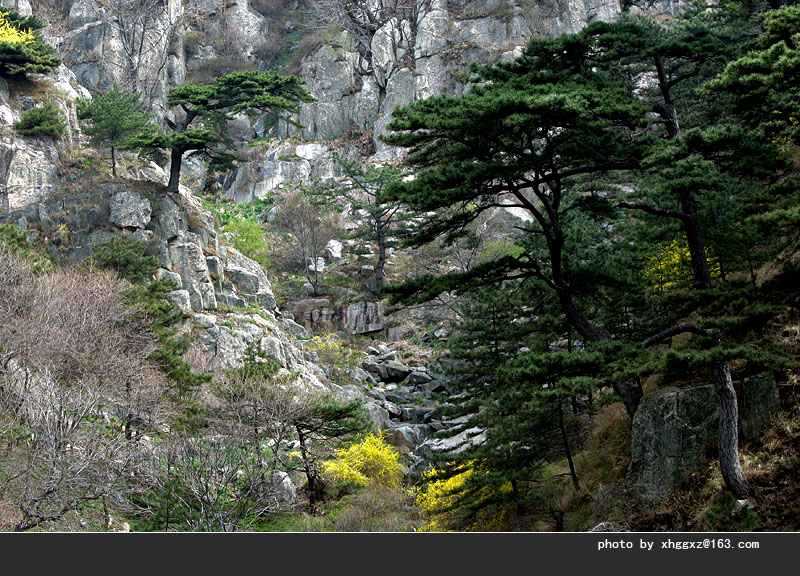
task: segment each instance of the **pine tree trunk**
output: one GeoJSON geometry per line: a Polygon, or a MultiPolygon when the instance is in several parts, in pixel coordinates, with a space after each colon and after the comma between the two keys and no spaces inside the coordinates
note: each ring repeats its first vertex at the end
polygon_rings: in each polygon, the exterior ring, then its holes
{"type": "Polygon", "coordinates": [[[738,446],[738,408],[737,397],[732,380],[728,362],[722,362],[714,368],[714,384],[719,397],[720,412],[719,417],[719,457],[721,473],[727,487],[737,499],[745,499],[749,492],[749,487],[741,465],[738,446]]]}
{"type": "Polygon", "coordinates": [[[382,290],[384,282],[384,269],[386,261],[386,242],[385,233],[382,228],[378,228],[378,260],[375,269],[375,284],[378,295],[382,290]]]}
{"type": "Polygon", "coordinates": [[[698,289],[707,289],[711,287],[711,275],[703,240],[701,227],[699,219],[697,202],[693,192],[686,190],[681,195],[681,211],[684,215],[683,222],[684,233],[687,239],[694,279],[694,287],[698,289]]]}
{"type": "Polygon", "coordinates": [[[626,409],[631,419],[632,420],[640,402],[644,394],[640,384],[629,381],[615,381],[612,385],[614,390],[622,399],[626,409]]]}
{"type": "MultiPolygon", "coordinates": [[[[738,406],[737,397],[732,381],[729,363],[725,361],[718,364],[714,369],[714,384],[719,397],[720,413],[719,432],[719,453],[720,469],[727,488],[739,499],[747,498],[749,488],[740,462],[738,446],[738,406]]],[[[686,190],[681,193],[680,197],[683,226],[689,248],[695,289],[707,289],[711,287],[711,274],[704,245],[696,198],[693,190],[686,190]]],[[[669,139],[675,139],[680,133],[680,129],[675,104],[662,57],[655,57],[655,63],[664,104],[656,110],[664,120],[669,139]]]]}
{"type": "Polygon", "coordinates": [[[319,478],[317,474],[312,468],[305,440],[305,435],[299,425],[296,429],[298,436],[304,468],[306,474],[309,497],[309,502],[312,507],[318,503],[321,499],[321,486],[319,486],[319,478]]]}
{"type": "Polygon", "coordinates": [[[168,192],[178,192],[179,180],[182,164],[183,151],[174,149],[171,152],[170,175],[168,184],[166,190],[168,192]]]}
{"type": "Polygon", "coordinates": [[[563,416],[563,411],[560,399],[558,402],[558,409],[559,427],[565,452],[568,462],[570,473],[575,490],[579,492],[580,488],[577,476],[566,431],[563,416]]]}
{"type": "Polygon", "coordinates": [[[111,147],[111,151],[112,171],[112,175],[115,179],[117,177],[116,168],[116,160],[115,156],[116,151],[115,147],[111,147]]]}

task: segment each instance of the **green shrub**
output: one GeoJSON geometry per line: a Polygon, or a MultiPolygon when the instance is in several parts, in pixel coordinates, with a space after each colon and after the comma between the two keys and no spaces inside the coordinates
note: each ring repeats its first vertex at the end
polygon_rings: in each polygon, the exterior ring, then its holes
{"type": "Polygon", "coordinates": [[[52,262],[48,256],[33,246],[27,241],[26,234],[14,224],[0,224],[0,247],[7,249],[26,260],[34,273],[43,273],[51,271],[53,267],[52,262]]]}
{"type": "Polygon", "coordinates": [[[25,136],[49,136],[53,138],[59,138],[66,132],[66,124],[61,118],[57,110],[53,104],[45,104],[45,105],[26,110],[21,113],[21,120],[13,125],[18,134],[25,136]]]}
{"type": "Polygon", "coordinates": [[[731,492],[725,491],[716,498],[714,502],[703,514],[707,531],[720,532],[746,532],[751,531],[758,526],[759,520],[752,508],[747,505],[741,506],[731,492]]]}
{"type": "Polygon", "coordinates": [[[191,345],[191,340],[187,338],[176,338],[174,324],[180,320],[182,315],[175,305],[165,299],[166,295],[178,287],[172,282],[164,279],[142,284],[134,284],[126,295],[128,303],[135,306],[150,319],[157,336],[158,344],[150,357],[161,369],[175,388],[178,398],[183,405],[184,413],[178,416],[182,419],[182,427],[189,428],[200,424],[204,415],[201,409],[191,402],[190,393],[205,382],[211,381],[211,374],[195,374],[183,357],[191,345]]]}
{"type": "Polygon", "coordinates": [[[260,264],[264,267],[268,267],[269,261],[270,246],[265,237],[264,232],[257,221],[243,217],[233,216],[223,225],[223,231],[231,233],[232,235],[233,246],[244,255],[260,264]]]}
{"type": "Polygon", "coordinates": [[[120,275],[135,284],[144,282],[151,279],[158,265],[157,257],[146,255],[146,245],[131,238],[123,237],[115,237],[94,250],[94,259],[102,267],[116,270],[120,275]]]}

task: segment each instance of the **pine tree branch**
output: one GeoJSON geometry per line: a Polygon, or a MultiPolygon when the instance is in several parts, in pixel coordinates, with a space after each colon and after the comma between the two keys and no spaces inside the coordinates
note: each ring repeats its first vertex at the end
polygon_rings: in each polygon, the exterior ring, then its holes
{"type": "Polygon", "coordinates": [[[619,207],[624,208],[640,210],[653,215],[678,219],[682,220],[686,220],[687,216],[680,211],[660,208],[641,202],[623,202],[618,203],[619,207]]]}
{"type": "Polygon", "coordinates": [[[703,329],[692,323],[688,323],[675,326],[649,337],[642,341],[642,346],[648,347],[670,337],[684,333],[692,333],[700,335],[711,335],[715,332],[711,330],[703,329]]]}

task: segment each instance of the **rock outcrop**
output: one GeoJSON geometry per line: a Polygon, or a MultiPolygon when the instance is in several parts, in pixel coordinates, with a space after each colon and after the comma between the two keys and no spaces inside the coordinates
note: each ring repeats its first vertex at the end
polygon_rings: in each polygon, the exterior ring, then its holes
{"type": "MultiPolygon", "coordinates": [[[[713,458],[715,454],[718,430],[718,398],[712,384],[685,388],[671,387],[661,389],[644,397],[634,417],[632,427],[632,460],[628,474],[628,481],[647,497],[659,498],[677,486],[689,472],[713,458]]],[[[745,441],[755,439],[779,408],[780,404],[774,379],[765,377],[752,377],[736,383],[740,417],[739,428],[740,439],[745,441]]]]}

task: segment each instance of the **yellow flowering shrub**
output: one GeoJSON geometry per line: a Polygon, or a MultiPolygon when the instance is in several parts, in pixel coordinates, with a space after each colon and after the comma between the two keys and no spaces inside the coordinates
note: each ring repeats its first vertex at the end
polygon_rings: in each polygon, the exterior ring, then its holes
{"type": "MultiPolygon", "coordinates": [[[[458,473],[445,478],[435,479],[442,471],[434,469],[423,473],[422,480],[425,488],[416,492],[415,503],[427,520],[420,530],[425,532],[462,531],[480,531],[487,532],[504,530],[511,514],[512,510],[480,510],[467,522],[460,518],[456,502],[466,487],[468,479],[476,473],[476,461],[469,461],[461,465],[458,473]]],[[[503,492],[511,492],[511,482],[501,485],[498,489],[503,492]]],[[[478,494],[484,493],[490,488],[483,488],[478,494]]]]}
{"type": "Polygon", "coordinates": [[[323,334],[313,336],[310,340],[305,343],[305,348],[310,351],[315,352],[321,362],[347,372],[357,367],[363,357],[364,353],[351,348],[344,343],[334,334],[323,334]]]}
{"type": "Polygon", "coordinates": [[[23,44],[31,42],[35,40],[34,34],[29,30],[21,30],[9,22],[6,18],[7,12],[0,11],[0,42],[3,42],[11,44],[23,44]]]}
{"type": "MultiPolygon", "coordinates": [[[[691,283],[693,276],[693,272],[691,264],[691,257],[688,245],[684,239],[677,239],[668,244],[661,246],[650,258],[644,273],[645,280],[649,283],[654,292],[661,293],[677,287],[682,284],[691,283]]],[[[717,262],[709,261],[710,270],[712,278],[720,276],[720,267],[717,262]]]]}
{"type": "Polygon", "coordinates": [[[456,513],[452,508],[456,501],[467,480],[474,472],[472,464],[468,463],[462,472],[447,478],[432,480],[440,471],[433,469],[423,473],[422,480],[426,488],[417,492],[415,503],[428,520],[421,530],[428,532],[435,532],[448,531],[454,524],[456,513]]]}
{"type": "Polygon", "coordinates": [[[400,460],[400,454],[387,444],[382,436],[370,433],[361,441],[343,449],[337,450],[336,458],[323,463],[323,475],[345,484],[358,487],[364,487],[374,485],[390,489],[400,489],[403,476],[403,466],[400,460]]]}

